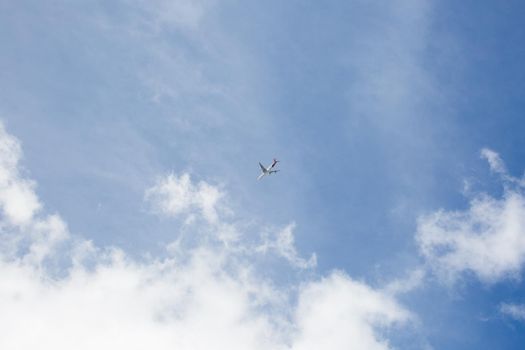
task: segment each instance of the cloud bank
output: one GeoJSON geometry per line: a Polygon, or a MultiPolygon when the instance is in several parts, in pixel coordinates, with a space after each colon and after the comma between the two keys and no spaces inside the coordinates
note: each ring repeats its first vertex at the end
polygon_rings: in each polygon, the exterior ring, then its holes
{"type": "MultiPolygon", "coordinates": [[[[21,147],[18,141],[0,126],[0,193],[2,241],[0,259],[0,326],[2,330],[0,349],[17,349],[51,348],[56,349],[145,349],[317,349],[328,346],[332,349],[390,349],[389,341],[383,331],[410,321],[412,315],[390,295],[353,279],[339,270],[317,279],[304,279],[292,286],[283,287],[268,279],[245,250],[232,248],[249,247],[241,234],[233,247],[231,241],[204,239],[189,247],[182,246],[176,253],[161,259],[132,257],[117,247],[98,247],[90,241],[70,233],[63,219],[57,214],[47,215],[35,191],[35,183],[25,178],[20,170],[21,147]]],[[[196,221],[208,226],[208,233],[234,223],[225,222],[218,209],[223,192],[205,181],[194,185],[188,174],[165,176],[145,194],[152,207],[165,215],[200,216],[196,221]]],[[[291,264],[310,264],[300,258],[293,245],[292,226],[288,226],[266,247],[280,253],[291,264]]]]}

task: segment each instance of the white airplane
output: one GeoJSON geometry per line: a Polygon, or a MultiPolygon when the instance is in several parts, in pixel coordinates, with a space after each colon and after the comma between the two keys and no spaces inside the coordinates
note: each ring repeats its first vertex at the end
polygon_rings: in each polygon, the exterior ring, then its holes
{"type": "Polygon", "coordinates": [[[266,175],[270,175],[279,171],[280,170],[274,170],[274,168],[279,161],[274,158],[272,164],[267,167],[267,168],[265,167],[259,162],[260,167],[262,171],[257,180],[259,180],[265,176],[266,175]]]}

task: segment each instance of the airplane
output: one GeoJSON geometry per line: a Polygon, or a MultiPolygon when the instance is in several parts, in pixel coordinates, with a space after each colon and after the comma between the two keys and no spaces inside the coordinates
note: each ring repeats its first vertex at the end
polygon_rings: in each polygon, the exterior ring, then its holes
{"type": "Polygon", "coordinates": [[[273,169],[276,165],[280,161],[274,158],[272,164],[267,167],[267,168],[265,167],[259,162],[260,167],[262,171],[257,180],[259,180],[265,176],[268,175],[270,175],[279,171],[280,170],[275,170],[273,169]]]}

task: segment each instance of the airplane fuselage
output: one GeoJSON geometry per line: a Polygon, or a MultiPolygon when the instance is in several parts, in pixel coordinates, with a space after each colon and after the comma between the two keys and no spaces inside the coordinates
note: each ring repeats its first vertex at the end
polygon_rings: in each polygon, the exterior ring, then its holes
{"type": "Polygon", "coordinates": [[[273,169],[279,161],[274,158],[272,164],[267,167],[264,167],[260,162],[259,164],[262,171],[263,172],[259,175],[258,180],[259,180],[266,175],[270,175],[279,171],[280,170],[273,170],[273,169]]]}

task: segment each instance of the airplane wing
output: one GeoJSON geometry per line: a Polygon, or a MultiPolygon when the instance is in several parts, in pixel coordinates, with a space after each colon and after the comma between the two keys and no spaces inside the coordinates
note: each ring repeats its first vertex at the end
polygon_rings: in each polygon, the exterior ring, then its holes
{"type": "Polygon", "coordinates": [[[263,172],[264,173],[268,171],[259,161],[259,164],[261,168],[261,169],[263,172]]]}

